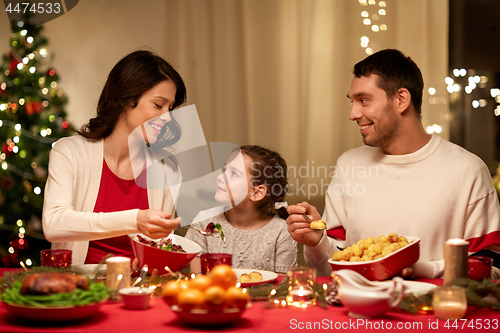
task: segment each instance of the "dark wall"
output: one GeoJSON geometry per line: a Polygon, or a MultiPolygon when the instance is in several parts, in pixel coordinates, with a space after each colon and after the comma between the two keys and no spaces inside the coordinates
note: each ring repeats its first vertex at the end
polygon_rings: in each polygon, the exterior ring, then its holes
{"type": "Polygon", "coordinates": [[[500,155],[500,118],[493,115],[497,104],[490,94],[490,88],[500,88],[500,0],[449,0],[449,7],[449,62],[450,76],[462,85],[462,92],[456,99],[452,99],[450,107],[451,116],[450,127],[450,140],[464,147],[482,158],[489,167],[491,172],[495,174],[500,155]],[[488,76],[488,82],[477,88],[470,94],[466,94],[463,89],[467,82],[467,76],[474,74],[488,76]],[[466,77],[456,78],[451,73],[454,68],[464,68],[469,71],[466,77]],[[471,104],[473,100],[485,99],[487,103],[486,107],[473,108],[471,104]]]}

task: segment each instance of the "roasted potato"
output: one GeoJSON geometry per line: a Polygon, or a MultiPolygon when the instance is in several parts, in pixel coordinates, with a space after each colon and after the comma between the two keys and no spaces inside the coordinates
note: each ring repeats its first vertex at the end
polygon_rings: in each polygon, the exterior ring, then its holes
{"type": "Polygon", "coordinates": [[[333,261],[349,261],[354,262],[375,260],[386,256],[411,243],[403,236],[399,236],[395,233],[390,233],[388,236],[382,235],[378,237],[371,237],[360,240],[351,246],[344,249],[344,250],[335,252],[331,257],[333,261]]]}

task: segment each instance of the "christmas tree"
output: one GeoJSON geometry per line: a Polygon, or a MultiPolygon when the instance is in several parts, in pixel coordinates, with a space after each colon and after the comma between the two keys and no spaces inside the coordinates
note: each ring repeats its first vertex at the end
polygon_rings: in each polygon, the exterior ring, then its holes
{"type": "Polygon", "coordinates": [[[67,103],[67,98],[58,85],[59,77],[50,65],[53,58],[47,49],[48,41],[42,34],[43,27],[30,24],[28,15],[19,20],[11,22],[13,34],[10,40],[10,51],[3,55],[0,67],[0,247],[1,266],[18,268],[22,260],[27,266],[38,265],[40,259],[39,250],[51,247],[43,236],[41,222],[43,199],[43,191],[47,175],[48,157],[52,145],[58,138],[72,134],[71,125],[65,120],[66,114],[64,107],[67,103]]]}

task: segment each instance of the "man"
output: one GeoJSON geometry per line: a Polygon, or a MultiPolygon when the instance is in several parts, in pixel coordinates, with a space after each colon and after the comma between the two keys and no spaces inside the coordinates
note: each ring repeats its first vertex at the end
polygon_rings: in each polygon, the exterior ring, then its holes
{"type": "MultiPolygon", "coordinates": [[[[423,77],[417,65],[398,50],[388,49],[377,52],[355,65],[351,85],[347,95],[352,102],[349,119],[358,123],[365,146],[347,151],[337,161],[336,173],[327,191],[325,210],[322,219],[326,221],[328,230],[340,227],[346,229],[345,242],[330,238],[326,234],[311,230],[302,213],[307,213],[313,221],[321,218],[316,208],[304,202],[289,207],[288,230],[293,238],[304,245],[304,253],[307,264],[317,268],[320,274],[329,274],[331,269],[327,261],[337,249],[352,245],[361,239],[392,233],[405,236],[415,236],[421,238],[419,263],[402,271],[403,276],[436,278],[442,276],[444,269],[444,242],[451,238],[463,238],[470,242],[469,252],[474,253],[483,250],[500,252],[500,223],[499,202],[487,168],[479,158],[460,147],[436,136],[427,134],[421,122],[421,109],[423,89],[423,77]]],[[[495,270],[493,277],[500,271],[495,270]]]]}

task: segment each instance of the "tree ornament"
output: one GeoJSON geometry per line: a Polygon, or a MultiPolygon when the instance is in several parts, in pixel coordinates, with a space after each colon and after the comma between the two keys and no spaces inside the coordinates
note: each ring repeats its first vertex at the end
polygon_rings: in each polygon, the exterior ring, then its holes
{"type": "Polygon", "coordinates": [[[11,146],[6,144],[5,142],[2,147],[2,153],[3,153],[8,157],[13,154],[12,148],[11,146]]]}
{"type": "Polygon", "coordinates": [[[9,175],[7,175],[2,178],[0,182],[0,187],[4,189],[9,191],[10,189],[11,191],[14,186],[15,182],[13,178],[9,175]]]}

